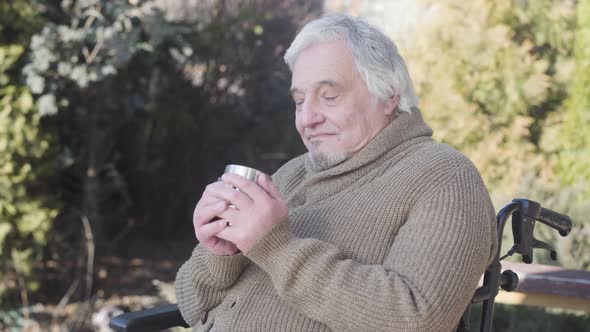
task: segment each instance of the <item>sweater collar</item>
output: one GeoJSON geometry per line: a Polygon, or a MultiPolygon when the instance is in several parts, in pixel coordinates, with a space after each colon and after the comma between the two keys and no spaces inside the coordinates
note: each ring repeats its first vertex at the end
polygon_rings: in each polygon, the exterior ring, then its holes
{"type": "Polygon", "coordinates": [[[307,173],[310,177],[319,177],[324,178],[347,173],[364,168],[369,168],[367,171],[373,168],[375,163],[380,164],[380,160],[384,159],[389,159],[388,156],[391,152],[404,143],[418,137],[428,137],[432,136],[432,129],[424,122],[420,109],[414,108],[411,113],[404,112],[400,112],[395,119],[372,139],[369,143],[353,156],[347,160],[333,167],[323,171],[314,171],[308,152],[304,160],[307,173]]]}

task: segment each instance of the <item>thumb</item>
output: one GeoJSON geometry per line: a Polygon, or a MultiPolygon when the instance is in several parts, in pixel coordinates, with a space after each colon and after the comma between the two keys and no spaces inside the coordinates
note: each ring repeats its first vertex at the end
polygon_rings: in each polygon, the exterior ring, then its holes
{"type": "Polygon", "coordinates": [[[262,187],[272,198],[276,200],[279,199],[283,199],[282,195],[277,188],[272,182],[270,176],[261,173],[258,177],[257,181],[258,185],[262,187]]]}

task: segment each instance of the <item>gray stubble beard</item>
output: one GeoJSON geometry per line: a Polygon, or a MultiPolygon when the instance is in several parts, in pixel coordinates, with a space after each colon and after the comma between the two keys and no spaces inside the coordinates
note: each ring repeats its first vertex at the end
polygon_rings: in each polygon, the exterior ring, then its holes
{"type": "Polygon", "coordinates": [[[309,157],[314,171],[323,171],[333,167],[349,159],[352,155],[352,153],[340,152],[342,153],[326,153],[314,152],[318,147],[320,143],[312,143],[312,145],[309,149],[309,157]]]}

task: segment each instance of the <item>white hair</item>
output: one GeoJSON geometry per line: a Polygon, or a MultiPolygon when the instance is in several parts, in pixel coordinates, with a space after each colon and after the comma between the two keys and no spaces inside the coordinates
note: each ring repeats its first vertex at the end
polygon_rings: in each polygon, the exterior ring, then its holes
{"type": "Polygon", "coordinates": [[[341,39],[345,40],[353,55],[357,69],[367,86],[370,93],[374,96],[384,101],[388,100],[393,96],[399,95],[398,110],[410,113],[414,107],[418,108],[418,100],[408,71],[404,61],[393,41],[377,28],[358,18],[353,18],[347,15],[333,14],[308,22],[297,35],[285,53],[284,59],[291,71],[300,53],[306,48],[313,44],[341,39]]]}

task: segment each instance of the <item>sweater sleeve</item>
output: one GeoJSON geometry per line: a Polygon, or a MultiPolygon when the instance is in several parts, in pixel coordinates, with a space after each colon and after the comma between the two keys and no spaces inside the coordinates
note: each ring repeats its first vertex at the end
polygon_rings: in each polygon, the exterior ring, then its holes
{"type": "Polygon", "coordinates": [[[268,273],[279,296],[292,306],[310,318],[321,322],[337,331],[449,331],[455,328],[494,252],[495,240],[495,224],[494,211],[486,189],[476,171],[457,172],[447,183],[418,200],[396,237],[388,254],[382,265],[365,265],[345,257],[335,245],[315,239],[294,237],[287,220],[275,225],[246,255],[268,273]]]}
{"type": "Polygon", "coordinates": [[[200,320],[203,314],[221,303],[225,297],[227,289],[231,287],[237,280],[249,261],[244,255],[240,254],[232,256],[220,256],[212,254],[204,247],[197,245],[189,259],[182,266],[179,270],[176,276],[175,286],[178,305],[184,320],[191,326],[196,325],[200,320]]]}

